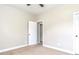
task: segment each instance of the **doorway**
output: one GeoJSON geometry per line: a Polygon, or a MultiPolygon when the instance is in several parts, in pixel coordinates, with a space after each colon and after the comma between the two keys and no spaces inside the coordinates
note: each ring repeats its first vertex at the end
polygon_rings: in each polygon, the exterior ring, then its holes
{"type": "Polygon", "coordinates": [[[43,43],[43,23],[41,22],[37,22],[37,41],[39,45],[42,45],[43,43]]]}
{"type": "Polygon", "coordinates": [[[36,45],[34,44],[42,45],[43,43],[43,23],[41,22],[37,22],[29,21],[28,24],[28,36],[27,40],[28,38],[27,43],[29,45],[36,45]]]}

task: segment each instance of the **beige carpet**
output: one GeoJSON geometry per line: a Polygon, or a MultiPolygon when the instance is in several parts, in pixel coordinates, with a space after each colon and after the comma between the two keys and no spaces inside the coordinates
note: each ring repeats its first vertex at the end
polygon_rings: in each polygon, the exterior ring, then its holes
{"type": "Polygon", "coordinates": [[[56,50],[44,47],[40,45],[33,45],[35,46],[30,46],[21,48],[14,50],[2,53],[0,53],[0,55],[71,55],[67,53],[66,53],[56,50]]]}

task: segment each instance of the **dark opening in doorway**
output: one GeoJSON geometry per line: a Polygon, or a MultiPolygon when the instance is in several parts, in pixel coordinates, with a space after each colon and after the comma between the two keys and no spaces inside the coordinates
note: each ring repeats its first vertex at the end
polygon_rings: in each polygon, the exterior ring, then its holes
{"type": "Polygon", "coordinates": [[[42,22],[38,22],[37,25],[37,41],[39,45],[42,45],[43,43],[43,26],[42,22]]]}

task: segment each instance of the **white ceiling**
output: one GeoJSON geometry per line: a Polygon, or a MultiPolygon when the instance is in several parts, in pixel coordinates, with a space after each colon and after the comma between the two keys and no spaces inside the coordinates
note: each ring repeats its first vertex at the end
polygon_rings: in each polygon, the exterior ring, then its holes
{"type": "Polygon", "coordinates": [[[40,7],[39,4],[31,4],[31,6],[27,6],[26,4],[11,4],[11,6],[13,6],[17,8],[19,8],[23,10],[32,14],[37,14],[35,15],[40,14],[46,12],[47,10],[51,10],[50,9],[55,7],[59,5],[53,4],[44,4],[44,7],[40,7]]]}

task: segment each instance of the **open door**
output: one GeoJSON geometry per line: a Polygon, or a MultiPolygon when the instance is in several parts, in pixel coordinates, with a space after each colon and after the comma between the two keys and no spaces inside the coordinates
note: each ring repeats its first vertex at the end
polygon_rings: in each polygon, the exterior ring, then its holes
{"type": "Polygon", "coordinates": [[[74,32],[74,50],[75,54],[79,54],[79,12],[75,12],[73,15],[73,24],[74,28],[73,26],[74,32]]]}
{"type": "Polygon", "coordinates": [[[29,30],[29,36],[28,45],[32,45],[37,44],[37,23],[32,21],[29,21],[29,27],[28,25],[29,29],[28,32],[29,30]]]}

